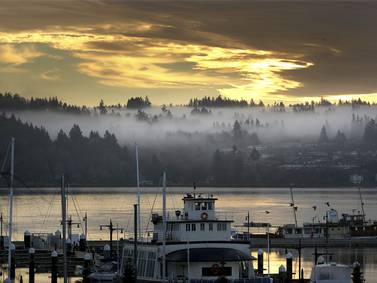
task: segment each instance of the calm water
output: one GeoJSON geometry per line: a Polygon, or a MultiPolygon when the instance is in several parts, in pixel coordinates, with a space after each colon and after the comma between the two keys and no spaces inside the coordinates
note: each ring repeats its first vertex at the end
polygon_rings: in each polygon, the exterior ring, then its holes
{"type": "MultiPolygon", "coordinates": [[[[293,212],[289,205],[291,196],[288,189],[274,188],[207,188],[198,189],[197,193],[212,194],[219,198],[217,202],[217,209],[222,217],[235,220],[235,224],[244,222],[248,211],[252,221],[270,222],[274,224],[294,223],[293,212]],[[265,211],[271,212],[267,215],[265,211]]],[[[96,193],[87,193],[95,189],[73,189],[69,197],[69,213],[72,217],[74,222],[80,222],[86,212],[88,216],[88,239],[108,239],[108,234],[106,230],[100,231],[99,224],[108,224],[110,217],[114,224],[125,229],[125,235],[119,233],[119,237],[127,237],[132,230],[132,217],[133,205],[136,200],[136,189],[130,188],[95,188],[96,193]]],[[[60,196],[56,189],[34,190],[34,195],[19,189],[14,199],[14,233],[16,239],[22,239],[25,229],[35,233],[55,231],[59,229],[61,213],[60,196]]],[[[313,217],[322,218],[327,208],[326,202],[329,202],[331,207],[337,209],[339,214],[356,212],[361,209],[358,190],[350,188],[339,188],[323,189],[294,189],[294,195],[295,203],[298,207],[297,216],[299,223],[312,221],[313,217]],[[314,212],[313,206],[318,207],[314,212]]],[[[334,260],[341,263],[350,264],[357,260],[362,264],[367,282],[377,282],[377,249],[335,249],[330,251],[334,254],[334,260]]],[[[159,188],[143,189],[141,206],[142,214],[142,231],[147,231],[152,229],[149,219],[151,212],[160,212],[162,197],[159,188]]],[[[367,219],[377,219],[377,189],[362,189],[367,219]]],[[[181,209],[183,192],[192,192],[192,188],[168,188],[167,204],[172,214],[175,209],[181,209]]],[[[283,250],[272,250],[270,258],[271,273],[276,273],[280,265],[285,263],[283,250]]],[[[305,270],[305,277],[309,276],[312,264],[313,258],[311,249],[304,249],[303,254],[303,266],[305,270]]],[[[7,215],[8,199],[5,191],[0,197],[0,208],[6,221],[7,215]]],[[[75,225],[72,233],[82,233],[82,229],[75,225]]],[[[293,255],[297,255],[296,251],[292,250],[293,255]]],[[[264,267],[267,268],[267,260],[264,267]]],[[[297,261],[294,267],[298,267],[297,261]]],[[[5,230],[7,225],[3,224],[5,230]]],[[[44,282],[41,278],[40,282],[44,282]]]]}

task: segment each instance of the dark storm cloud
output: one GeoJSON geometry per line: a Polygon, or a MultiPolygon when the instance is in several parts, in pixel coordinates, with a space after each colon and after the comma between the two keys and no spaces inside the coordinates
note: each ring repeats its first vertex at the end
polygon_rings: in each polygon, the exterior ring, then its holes
{"type": "MultiPolygon", "coordinates": [[[[116,39],[90,38],[83,43],[84,47],[100,51],[126,54],[130,57],[135,56],[150,56],[145,51],[160,48],[170,42],[178,43],[178,47],[158,51],[157,56],[171,51],[171,57],[182,58],[183,54],[176,51],[183,46],[189,45],[270,51],[280,56],[280,63],[295,61],[297,66],[309,61],[313,66],[303,68],[283,69],[279,71],[283,78],[297,82],[301,85],[278,90],[274,93],[288,96],[299,97],[377,93],[377,30],[377,2],[303,1],[276,1],[272,2],[238,1],[145,1],[138,2],[114,1],[31,1],[4,1],[0,10],[0,32],[11,33],[34,31],[50,31],[72,33],[73,37],[82,32],[97,35],[118,37],[116,39]]],[[[152,66],[136,66],[139,71],[150,71],[152,67],[167,67],[166,72],[193,72],[197,63],[189,60],[183,61],[168,61],[169,54],[165,54],[167,59],[162,62],[153,62],[152,66]]],[[[93,77],[97,75],[112,76],[111,81],[125,74],[108,65],[99,70],[90,65],[83,65],[91,69],[85,74],[93,77]]],[[[246,53],[215,59],[219,62],[232,60],[242,61],[242,55],[248,61],[253,55],[246,53]]],[[[230,79],[238,76],[224,66],[222,71],[217,68],[215,74],[228,72],[230,79]]],[[[94,60],[87,55],[80,55],[82,60],[94,60]]],[[[185,56],[197,55],[190,48],[185,56]]],[[[271,55],[254,55],[261,59],[271,55]]],[[[174,79],[163,80],[175,85],[174,79]]],[[[141,81],[138,76],[134,81],[141,81]]],[[[268,94],[274,98],[273,93],[268,94]]]]}

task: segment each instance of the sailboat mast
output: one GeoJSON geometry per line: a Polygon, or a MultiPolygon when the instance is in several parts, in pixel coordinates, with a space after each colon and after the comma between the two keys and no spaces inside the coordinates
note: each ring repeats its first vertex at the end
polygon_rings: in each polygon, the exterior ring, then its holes
{"type": "Polygon", "coordinates": [[[8,229],[8,277],[11,281],[10,282],[14,281],[10,274],[12,259],[11,252],[12,240],[13,220],[13,193],[14,173],[14,159],[15,143],[15,139],[13,136],[11,139],[11,150],[10,171],[10,180],[9,201],[9,217],[8,222],[9,220],[8,229]]]}
{"type": "Polygon", "coordinates": [[[139,165],[139,159],[138,146],[139,145],[135,144],[136,166],[136,173],[137,191],[137,224],[139,231],[139,237],[141,237],[141,220],[140,216],[141,212],[140,205],[141,193],[140,188],[140,184],[139,165]]]}
{"type": "Polygon", "coordinates": [[[290,188],[291,200],[291,204],[293,211],[294,218],[295,224],[295,228],[297,228],[297,222],[296,209],[294,201],[293,192],[292,185],[290,188]]]}
{"type": "Polygon", "coordinates": [[[358,188],[359,194],[361,205],[363,220],[364,223],[365,221],[365,215],[364,206],[364,202],[362,196],[360,185],[359,186],[358,188]]]}
{"type": "Polygon", "coordinates": [[[62,233],[63,257],[63,271],[64,283],[68,283],[67,270],[67,254],[66,235],[66,213],[67,209],[66,200],[66,196],[65,179],[63,174],[61,177],[61,196],[62,216],[62,233]]]}
{"type": "Polygon", "coordinates": [[[163,282],[165,282],[166,274],[166,232],[167,228],[166,221],[167,221],[166,216],[166,172],[164,172],[163,175],[163,199],[162,203],[163,207],[163,231],[162,240],[163,244],[162,249],[162,276],[163,282]]]}

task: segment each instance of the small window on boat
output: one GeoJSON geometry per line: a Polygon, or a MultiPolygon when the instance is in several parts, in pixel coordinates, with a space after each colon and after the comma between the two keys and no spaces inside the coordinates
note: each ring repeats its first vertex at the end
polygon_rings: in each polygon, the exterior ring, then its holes
{"type": "Polygon", "coordinates": [[[207,210],[207,203],[205,202],[203,202],[201,208],[201,210],[207,210]]]}
{"type": "Polygon", "coordinates": [[[209,202],[207,207],[209,211],[210,210],[213,210],[213,203],[211,202],[209,202]]]}
{"type": "Polygon", "coordinates": [[[209,223],[209,231],[213,231],[213,223],[209,223]]]}
{"type": "Polygon", "coordinates": [[[192,231],[196,231],[196,224],[192,224],[192,231]]]}
{"type": "Polygon", "coordinates": [[[190,231],[190,224],[186,224],[186,231],[190,231]]]}
{"type": "Polygon", "coordinates": [[[195,210],[200,210],[201,204],[200,202],[195,202],[195,210]]]}
{"type": "Polygon", "coordinates": [[[205,225],[206,224],[202,223],[200,225],[200,230],[203,231],[205,230],[205,225]]]}
{"type": "Polygon", "coordinates": [[[226,223],[218,223],[217,226],[217,230],[220,231],[225,231],[226,229],[226,223]]]}

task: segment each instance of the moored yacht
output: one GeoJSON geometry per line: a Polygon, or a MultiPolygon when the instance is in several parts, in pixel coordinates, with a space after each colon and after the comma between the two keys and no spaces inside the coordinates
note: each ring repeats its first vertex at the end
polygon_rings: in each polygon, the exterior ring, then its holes
{"type": "MultiPolygon", "coordinates": [[[[152,214],[153,236],[149,242],[137,242],[137,277],[139,281],[152,282],[162,282],[166,280],[173,282],[213,282],[220,277],[225,277],[231,282],[270,282],[269,278],[255,276],[252,262],[253,258],[250,253],[249,242],[236,240],[231,237],[232,225],[233,220],[221,219],[216,215],[216,198],[211,195],[206,196],[188,193],[183,198],[183,209],[175,211],[174,215],[168,215],[165,210],[162,215],[152,214]]],[[[135,241],[126,241],[123,247],[123,266],[135,260],[134,255],[135,241]]]]}

